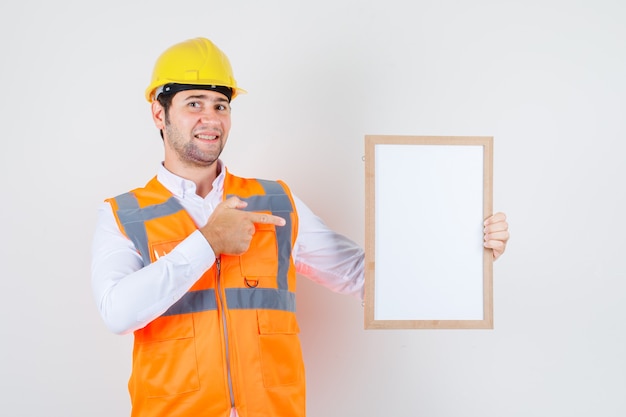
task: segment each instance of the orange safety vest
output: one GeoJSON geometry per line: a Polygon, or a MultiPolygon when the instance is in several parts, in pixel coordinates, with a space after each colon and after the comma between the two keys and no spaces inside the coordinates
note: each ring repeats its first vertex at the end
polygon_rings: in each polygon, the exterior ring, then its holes
{"type": "MultiPolygon", "coordinates": [[[[226,172],[224,198],[234,195],[248,202],[247,210],[268,213],[283,217],[288,223],[284,226],[257,224],[249,250],[241,256],[222,255],[210,269],[203,274],[188,292],[162,315],[134,333],[133,365],[129,385],[133,417],[228,417],[232,407],[236,408],[240,417],[305,417],[305,375],[295,310],[296,271],[291,254],[297,232],[298,220],[293,199],[287,186],[281,182],[239,178],[226,172]]],[[[165,187],[153,178],[147,185],[109,200],[121,231],[132,241],[147,265],[170,251],[197,228],[191,217],[165,187]]]]}

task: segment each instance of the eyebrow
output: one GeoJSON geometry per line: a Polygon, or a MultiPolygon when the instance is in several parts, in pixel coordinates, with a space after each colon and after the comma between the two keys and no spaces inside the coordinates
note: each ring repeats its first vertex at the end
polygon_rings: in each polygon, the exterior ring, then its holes
{"type": "Polygon", "coordinates": [[[224,97],[210,95],[204,94],[199,94],[195,95],[191,95],[185,98],[184,100],[186,101],[191,100],[204,99],[215,102],[224,102],[228,103],[228,100],[224,97]]]}

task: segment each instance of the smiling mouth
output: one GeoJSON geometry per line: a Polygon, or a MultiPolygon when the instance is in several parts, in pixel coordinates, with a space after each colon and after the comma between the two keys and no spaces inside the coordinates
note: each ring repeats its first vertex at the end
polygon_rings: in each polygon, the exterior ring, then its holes
{"type": "Polygon", "coordinates": [[[200,134],[196,134],[195,137],[202,140],[206,140],[210,141],[215,140],[219,137],[216,135],[200,134]]]}

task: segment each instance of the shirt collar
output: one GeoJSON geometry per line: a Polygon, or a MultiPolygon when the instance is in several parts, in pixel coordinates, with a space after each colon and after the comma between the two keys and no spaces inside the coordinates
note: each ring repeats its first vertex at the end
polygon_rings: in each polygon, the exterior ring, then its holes
{"type": "MultiPolygon", "coordinates": [[[[196,186],[194,182],[179,176],[166,169],[162,163],[158,166],[157,176],[157,180],[169,190],[175,196],[181,198],[188,198],[196,195],[196,186]]],[[[217,160],[218,168],[220,172],[213,182],[212,185],[212,189],[207,198],[216,193],[222,194],[226,169],[224,164],[221,160],[217,160]]]]}

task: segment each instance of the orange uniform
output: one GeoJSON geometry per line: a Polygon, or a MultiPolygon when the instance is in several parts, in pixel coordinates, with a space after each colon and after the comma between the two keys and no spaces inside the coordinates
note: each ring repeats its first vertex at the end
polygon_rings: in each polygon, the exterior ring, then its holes
{"type": "MultiPolygon", "coordinates": [[[[249,250],[241,256],[222,255],[198,280],[188,292],[162,315],[135,333],[132,372],[129,385],[133,417],[227,417],[234,406],[240,417],[281,416],[297,417],[305,415],[305,378],[295,310],[296,273],[291,253],[297,235],[298,219],[292,196],[287,186],[281,182],[239,178],[226,172],[224,199],[234,195],[248,202],[247,210],[282,216],[287,222],[285,226],[257,224],[249,250]]],[[[109,200],[121,231],[132,241],[147,265],[167,253],[198,228],[192,219],[167,189],[154,178],[146,186],[109,200]]]]}

